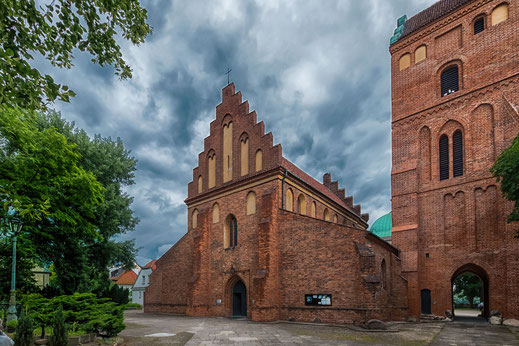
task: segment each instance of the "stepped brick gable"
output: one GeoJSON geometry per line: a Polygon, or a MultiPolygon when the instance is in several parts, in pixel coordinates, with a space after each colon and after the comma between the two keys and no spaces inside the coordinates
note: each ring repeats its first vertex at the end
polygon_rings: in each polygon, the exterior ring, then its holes
{"type": "Polygon", "coordinates": [[[387,320],[404,319],[407,315],[407,282],[401,275],[401,263],[399,250],[367,231],[368,214],[362,214],[361,208],[327,172],[320,183],[282,156],[282,145],[274,145],[272,133],[264,134],[264,124],[257,121],[255,112],[249,112],[248,104],[236,90],[233,83],[222,91],[222,103],[216,107],[216,119],[210,123],[210,134],[204,141],[204,151],[198,155],[198,165],[193,171],[193,179],[188,185],[188,229],[186,234],[156,262],[156,269],[150,276],[150,284],[146,290],[144,302],[144,312],[171,312],[197,316],[221,316],[242,315],[256,321],[288,320],[342,323],[367,321],[372,318],[387,320]]]}
{"type": "Polygon", "coordinates": [[[488,316],[490,310],[497,309],[507,318],[519,318],[519,239],[513,239],[519,224],[506,222],[512,205],[501,196],[499,185],[489,172],[491,167],[501,152],[510,145],[519,131],[518,107],[519,103],[519,9],[517,1],[487,0],[442,0],[408,20],[404,25],[403,35],[394,38],[390,47],[392,83],[392,244],[401,250],[403,272],[408,281],[409,315],[433,314],[443,316],[446,310],[453,310],[452,281],[463,272],[471,272],[479,276],[483,283],[484,315],[488,316]]]}

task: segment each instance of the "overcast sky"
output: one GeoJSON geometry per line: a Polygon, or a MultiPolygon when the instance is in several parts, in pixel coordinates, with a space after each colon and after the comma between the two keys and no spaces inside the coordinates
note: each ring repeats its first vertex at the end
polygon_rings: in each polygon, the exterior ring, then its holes
{"type": "Polygon", "coordinates": [[[266,126],[266,131],[273,131],[275,144],[282,143],[283,155],[321,182],[324,172],[330,172],[362,208],[363,212],[370,212],[370,224],[378,217],[390,211],[391,140],[390,135],[390,56],[387,48],[398,17],[406,13],[409,17],[432,4],[435,0],[257,1],[230,0],[182,1],[160,0],[140,0],[149,13],[149,22],[154,32],[142,46],[134,47],[122,41],[124,57],[133,69],[133,80],[121,81],[115,76],[112,68],[95,66],[88,55],[77,54],[73,70],[48,70],[58,82],[66,84],[78,94],[69,104],[58,102],[55,107],[64,117],[92,135],[119,137],[138,160],[135,184],[127,189],[134,198],[133,209],[141,221],[135,231],[122,238],[136,238],[139,248],[138,263],[142,265],[150,259],[159,257],[185,233],[187,214],[184,202],[198,155],[203,149],[203,138],[209,135],[209,124],[215,117],[215,107],[221,102],[221,90],[227,83],[226,69],[231,68],[231,80],[266,126]]]}

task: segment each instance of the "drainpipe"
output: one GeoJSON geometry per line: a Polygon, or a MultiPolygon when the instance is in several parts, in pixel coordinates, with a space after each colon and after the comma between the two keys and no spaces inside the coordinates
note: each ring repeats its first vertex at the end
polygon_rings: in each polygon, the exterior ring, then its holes
{"type": "Polygon", "coordinates": [[[282,208],[280,208],[284,210],[284,205],[285,193],[284,186],[285,180],[287,176],[288,172],[288,171],[285,167],[285,173],[282,180],[282,208]]]}

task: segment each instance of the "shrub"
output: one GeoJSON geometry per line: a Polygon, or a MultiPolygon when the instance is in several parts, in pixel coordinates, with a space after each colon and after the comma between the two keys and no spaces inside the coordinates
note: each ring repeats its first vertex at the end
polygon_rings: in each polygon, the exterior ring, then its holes
{"type": "Polygon", "coordinates": [[[65,318],[63,314],[63,310],[61,304],[55,313],[52,321],[53,335],[49,339],[49,344],[52,346],[68,346],[68,337],[66,328],[65,323],[65,318]]]}
{"type": "Polygon", "coordinates": [[[15,345],[25,346],[29,346],[33,345],[34,339],[33,335],[34,329],[31,317],[23,313],[18,321],[14,338],[15,345]]]}
{"type": "Polygon", "coordinates": [[[16,328],[18,324],[18,320],[10,320],[12,321],[7,321],[6,326],[6,327],[11,328],[16,328]]]}

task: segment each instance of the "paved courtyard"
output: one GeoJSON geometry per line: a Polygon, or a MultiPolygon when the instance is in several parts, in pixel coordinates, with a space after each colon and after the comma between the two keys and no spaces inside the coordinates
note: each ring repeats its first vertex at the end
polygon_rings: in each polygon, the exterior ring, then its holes
{"type": "Polygon", "coordinates": [[[519,331],[502,326],[492,326],[484,322],[471,319],[448,323],[393,323],[387,332],[364,332],[353,326],[333,326],[309,324],[282,323],[260,323],[237,319],[192,317],[160,314],[145,314],[140,311],[127,311],[125,320],[126,328],[120,335],[124,340],[124,345],[158,345],[162,344],[175,345],[336,345],[449,345],[519,345],[519,331]]]}

